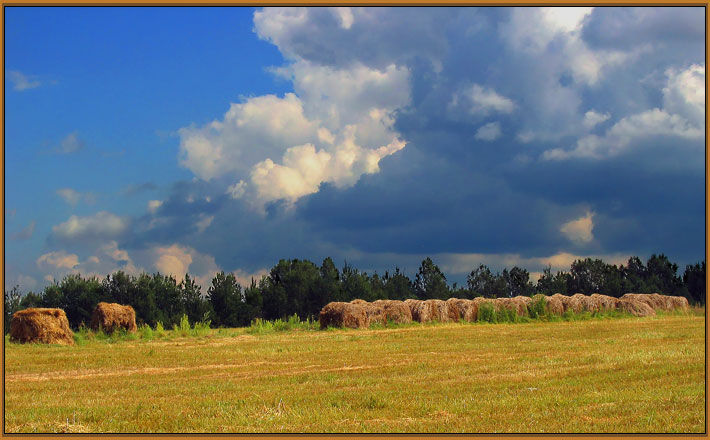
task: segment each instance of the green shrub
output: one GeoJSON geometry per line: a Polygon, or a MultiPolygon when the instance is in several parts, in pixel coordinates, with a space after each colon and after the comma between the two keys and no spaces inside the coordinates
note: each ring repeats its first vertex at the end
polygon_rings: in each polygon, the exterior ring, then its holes
{"type": "Polygon", "coordinates": [[[195,336],[202,336],[208,333],[210,329],[211,320],[203,320],[203,321],[194,323],[192,331],[192,335],[195,336]]]}
{"type": "Polygon", "coordinates": [[[146,340],[152,340],[154,335],[153,331],[149,325],[145,324],[143,324],[143,325],[139,327],[139,332],[141,336],[141,339],[146,340]]]}
{"type": "Polygon", "coordinates": [[[161,321],[159,321],[156,323],[155,334],[158,338],[163,338],[165,335],[166,334],[165,330],[161,321]]]}
{"type": "MultiPolygon", "coordinates": [[[[180,335],[184,337],[187,337],[191,332],[191,327],[189,321],[189,320],[186,314],[183,314],[180,320],[179,331],[180,335]]],[[[177,325],[174,325],[174,329],[176,329],[177,325]]]]}
{"type": "Polygon", "coordinates": [[[493,323],[497,323],[495,308],[493,304],[489,303],[482,303],[478,310],[477,321],[493,323]]]}
{"type": "Polygon", "coordinates": [[[495,322],[500,323],[506,323],[504,322],[513,323],[518,322],[518,316],[516,312],[510,309],[504,307],[499,310],[495,311],[495,322]]]}
{"type": "Polygon", "coordinates": [[[530,302],[527,307],[530,318],[535,319],[543,318],[547,315],[546,302],[544,295],[539,294],[534,296],[530,302]]]}

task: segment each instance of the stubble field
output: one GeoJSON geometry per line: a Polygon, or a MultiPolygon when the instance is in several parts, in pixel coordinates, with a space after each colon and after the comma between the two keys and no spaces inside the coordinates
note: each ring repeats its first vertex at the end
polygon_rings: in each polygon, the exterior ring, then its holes
{"type": "Polygon", "coordinates": [[[513,324],[482,324],[460,323],[406,326],[392,329],[276,332],[252,335],[244,329],[212,330],[200,337],[170,336],[152,340],[89,341],[74,347],[5,344],[5,432],[385,432],[551,433],[612,432],[701,432],[705,431],[705,318],[696,313],[665,315],[649,318],[592,319],[587,321],[513,324]]]}

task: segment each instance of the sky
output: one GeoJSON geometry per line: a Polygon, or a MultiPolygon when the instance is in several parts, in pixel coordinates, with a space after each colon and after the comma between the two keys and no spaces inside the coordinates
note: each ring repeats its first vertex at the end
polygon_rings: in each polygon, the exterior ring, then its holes
{"type": "Polygon", "coordinates": [[[644,259],[661,252],[683,268],[705,258],[705,10],[701,7],[416,8],[76,7],[5,7],[5,260],[5,286],[36,291],[70,273],[102,277],[115,271],[194,275],[205,291],[218,271],[232,272],[244,284],[267,273],[282,258],[308,259],[318,264],[329,255],[340,268],[346,262],[369,273],[399,268],[412,277],[424,257],[430,256],[452,282],[464,284],[468,273],[482,263],[497,271],[517,265],[537,277],[545,267],[566,271],[575,259],[590,257],[621,265],[633,254],[644,259]]]}

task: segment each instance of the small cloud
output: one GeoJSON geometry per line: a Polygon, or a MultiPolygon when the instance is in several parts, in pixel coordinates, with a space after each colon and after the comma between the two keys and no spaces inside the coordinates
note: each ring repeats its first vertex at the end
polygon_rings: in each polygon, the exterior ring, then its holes
{"type": "Polygon", "coordinates": [[[159,208],[163,205],[163,201],[159,200],[151,200],[149,201],[148,202],[148,210],[151,214],[155,214],[159,208]]]}
{"type": "Polygon", "coordinates": [[[206,216],[205,214],[201,214],[200,216],[200,220],[197,221],[195,225],[197,229],[198,233],[202,233],[210,226],[213,221],[215,217],[213,216],[206,216]]]}
{"type": "Polygon", "coordinates": [[[227,192],[233,199],[238,199],[242,197],[245,193],[246,182],[242,180],[228,187],[227,192]]]}
{"type": "Polygon", "coordinates": [[[515,105],[513,101],[499,94],[492,89],[483,87],[475,83],[467,92],[468,97],[471,102],[470,112],[474,114],[482,114],[484,115],[496,112],[508,114],[513,112],[515,105]]]}
{"type": "Polygon", "coordinates": [[[40,256],[36,261],[37,267],[43,270],[66,269],[71,269],[75,267],[79,264],[79,257],[75,254],[69,254],[62,250],[58,251],[50,252],[40,256]]]}
{"type": "Polygon", "coordinates": [[[56,191],[57,195],[59,195],[64,201],[73,206],[77,205],[81,197],[80,193],[70,188],[61,188],[56,191]]]}
{"type": "Polygon", "coordinates": [[[78,137],[78,132],[73,132],[66,136],[60,143],[60,147],[55,151],[60,154],[70,154],[75,153],[81,150],[85,147],[85,142],[78,137]]]}
{"type": "Polygon", "coordinates": [[[475,139],[486,141],[492,141],[498,139],[501,135],[501,131],[499,122],[492,122],[486,124],[479,128],[475,136],[475,139]]]}
{"type": "Polygon", "coordinates": [[[579,218],[563,224],[560,230],[568,239],[575,243],[580,244],[588,243],[593,240],[593,230],[594,224],[592,219],[594,215],[594,213],[588,211],[585,215],[579,218]]]}
{"type": "Polygon", "coordinates": [[[57,225],[52,227],[52,233],[54,237],[61,240],[70,241],[85,239],[104,239],[113,238],[118,236],[125,232],[128,227],[128,220],[106,211],[101,211],[91,216],[81,217],[73,215],[66,221],[57,225]]]}
{"type": "Polygon", "coordinates": [[[24,240],[28,239],[32,237],[35,229],[36,222],[32,221],[28,226],[17,232],[17,233],[13,234],[11,238],[15,240],[24,240]]]}
{"type": "Polygon", "coordinates": [[[584,128],[590,129],[599,124],[609,119],[611,114],[607,113],[603,114],[597,112],[593,110],[590,110],[585,113],[583,121],[584,128]]]}
{"type": "Polygon", "coordinates": [[[7,74],[8,79],[13,83],[13,90],[18,91],[22,91],[38,87],[43,84],[38,80],[36,75],[26,75],[19,71],[8,71],[7,74]]]}
{"type": "Polygon", "coordinates": [[[70,188],[61,188],[56,191],[56,194],[60,196],[65,202],[72,206],[75,206],[83,199],[86,204],[91,205],[95,204],[97,200],[97,195],[91,192],[83,193],[74,190],[70,188]]]}

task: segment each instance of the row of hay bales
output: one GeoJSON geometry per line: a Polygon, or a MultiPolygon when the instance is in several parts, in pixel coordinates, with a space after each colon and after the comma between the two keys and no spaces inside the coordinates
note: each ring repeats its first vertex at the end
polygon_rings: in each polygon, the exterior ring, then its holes
{"type": "MultiPolygon", "coordinates": [[[[366,328],[373,324],[385,324],[391,321],[397,323],[422,322],[477,321],[479,310],[482,304],[490,303],[497,312],[506,309],[520,316],[529,316],[528,307],[534,299],[524,295],[511,298],[500,298],[492,299],[479,297],[472,300],[452,298],[447,300],[422,300],[408,299],[404,301],[390,300],[379,300],[372,303],[357,299],[350,302],[331,302],[322,309],[319,316],[321,328],[334,327],[366,328]]],[[[568,311],[576,313],[621,310],[636,316],[653,316],[657,311],[686,310],[689,306],[686,298],[653,294],[626,294],[620,298],[597,294],[588,295],[578,294],[567,296],[558,293],[550,296],[540,295],[544,298],[547,314],[560,315],[568,311]]]]}
{"type": "MultiPolygon", "coordinates": [[[[55,308],[29,308],[14,313],[11,321],[10,332],[10,341],[21,343],[40,343],[70,345],[74,344],[73,333],[70,328],[65,312],[61,309],[55,308]]],[[[129,332],[135,332],[137,328],[135,318],[135,312],[132,307],[118,304],[101,302],[94,308],[89,327],[94,330],[102,329],[109,334],[117,330],[124,329],[129,332]]]]}

